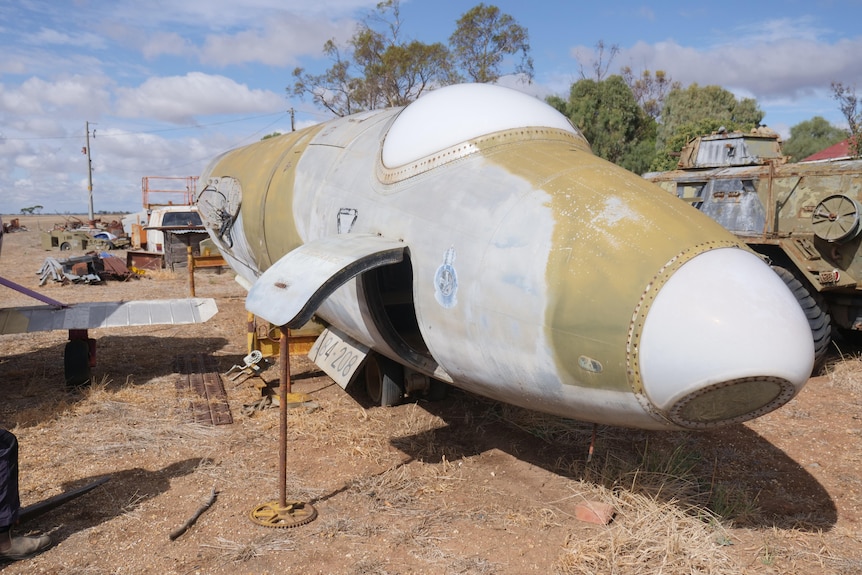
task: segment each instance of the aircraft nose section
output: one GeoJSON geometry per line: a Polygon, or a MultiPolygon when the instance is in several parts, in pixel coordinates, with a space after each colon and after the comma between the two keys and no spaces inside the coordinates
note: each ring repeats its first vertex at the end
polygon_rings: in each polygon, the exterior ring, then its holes
{"type": "Polygon", "coordinates": [[[689,428],[706,428],[749,420],[780,407],[798,393],[809,378],[814,362],[813,338],[806,318],[796,299],[779,276],[755,255],[738,248],[721,248],[702,253],[681,266],[659,290],[645,318],[639,344],[639,366],[644,393],[653,409],[677,424],[689,428]]]}

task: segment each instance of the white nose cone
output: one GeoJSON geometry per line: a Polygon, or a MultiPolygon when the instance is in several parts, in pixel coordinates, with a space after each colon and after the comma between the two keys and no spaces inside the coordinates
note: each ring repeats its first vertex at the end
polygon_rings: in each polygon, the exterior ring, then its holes
{"type": "Polygon", "coordinates": [[[641,375],[645,394],[655,409],[677,424],[691,428],[702,428],[749,420],[773,410],[790,400],[808,380],[814,363],[813,337],[805,315],[796,299],[778,275],[754,254],[737,248],[721,248],[702,253],[680,267],[660,289],[646,317],[641,337],[639,355],[641,375]]]}

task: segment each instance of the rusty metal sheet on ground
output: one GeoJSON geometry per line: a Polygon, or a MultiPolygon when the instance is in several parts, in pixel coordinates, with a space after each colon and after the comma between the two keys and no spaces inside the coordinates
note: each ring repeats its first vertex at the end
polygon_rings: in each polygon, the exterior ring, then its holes
{"type": "Polygon", "coordinates": [[[187,401],[193,422],[198,423],[216,425],[231,424],[233,421],[226,395],[215,358],[207,354],[185,354],[177,357],[175,362],[178,375],[175,385],[182,400],[187,401]]]}

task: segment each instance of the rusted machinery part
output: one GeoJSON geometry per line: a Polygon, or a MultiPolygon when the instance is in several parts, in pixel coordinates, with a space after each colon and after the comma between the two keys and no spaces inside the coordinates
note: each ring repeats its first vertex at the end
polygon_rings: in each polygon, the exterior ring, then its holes
{"type": "Polygon", "coordinates": [[[271,501],[258,506],[251,511],[249,515],[252,522],[266,527],[281,528],[290,528],[299,526],[312,522],[317,516],[317,511],[311,504],[297,501],[288,501],[283,508],[278,501],[271,501]]]}

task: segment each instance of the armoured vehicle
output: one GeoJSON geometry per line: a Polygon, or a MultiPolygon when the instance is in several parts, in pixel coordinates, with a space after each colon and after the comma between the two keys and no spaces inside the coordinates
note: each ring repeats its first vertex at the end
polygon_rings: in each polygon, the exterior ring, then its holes
{"type": "Polygon", "coordinates": [[[862,197],[862,159],[790,163],[782,152],[779,136],[770,130],[759,129],[748,133],[720,131],[714,134],[695,138],[684,147],[676,171],[648,173],[644,176],[712,218],[740,238],[752,249],[768,261],[796,295],[808,317],[814,339],[817,359],[822,359],[831,341],[833,325],[840,334],[862,331],[862,264],[860,212],[862,197]]]}
{"type": "Polygon", "coordinates": [[[96,234],[101,230],[94,230],[78,229],[74,230],[56,229],[54,230],[42,232],[41,241],[43,249],[50,250],[54,247],[64,251],[73,249],[82,251],[93,250],[107,250],[115,247],[109,236],[96,234]]]}

